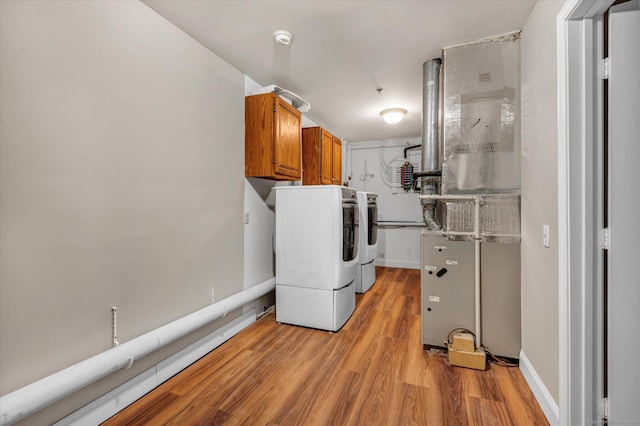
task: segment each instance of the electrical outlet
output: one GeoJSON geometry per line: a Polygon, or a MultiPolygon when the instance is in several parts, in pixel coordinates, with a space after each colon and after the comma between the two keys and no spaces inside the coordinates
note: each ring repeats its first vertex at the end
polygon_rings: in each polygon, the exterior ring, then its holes
{"type": "Polygon", "coordinates": [[[544,225],[543,228],[543,246],[547,248],[551,247],[550,246],[550,229],[549,225],[544,225]]]}
{"type": "Polygon", "coordinates": [[[245,211],[244,214],[244,224],[249,224],[249,219],[250,215],[249,211],[245,211]]]}
{"type": "Polygon", "coordinates": [[[211,303],[215,303],[215,287],[212,287],[211,290],[211,303]]]}
{"type": "Polygon", "coordinates": [[[412,254],[412,250],[413,249],[409,248],[406,250],[406,254],[410,256],[412,254]]]}

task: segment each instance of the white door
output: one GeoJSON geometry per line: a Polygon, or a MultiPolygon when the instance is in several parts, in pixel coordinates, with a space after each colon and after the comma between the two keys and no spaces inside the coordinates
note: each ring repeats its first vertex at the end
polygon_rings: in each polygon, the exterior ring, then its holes
{"type": "Polygon", "coordinates": [[[610,8],[609,20],[609,60],[610,68],[608,106],[608,202],[610,241],[608,253],[607,347],[606,384],[609,407],[608,424],[635,424],[640,421],[640,378],[637,374],[640,357],[640,268],[640,0],[633,0],[610,8]]]}

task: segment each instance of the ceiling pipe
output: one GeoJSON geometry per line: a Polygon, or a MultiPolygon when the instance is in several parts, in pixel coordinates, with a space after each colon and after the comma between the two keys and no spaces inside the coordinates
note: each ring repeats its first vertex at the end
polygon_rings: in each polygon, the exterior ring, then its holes
{"type": "Polygon", "coordinates": [[[133,362],[175,341],[216,320],[275,289],[275,277],[263,282],[145,334],[69,367],[6,395],[0,398],[0,425],[12,424],[74,393],[112,373],[131,366],[133,362]]]}
{"type": "MultiPolygon", "coordinates": [[[[427,61],[423,63],[423,99],[422,122],[422,165],[421,169],[423,173],[433,173],[440,172],[439,155],[438,121],[439,115],[439,93],[441,60],[438,58],[427,61]]],[[[425,224],[429,230],[440,230],[441,228],[435,217],[435,211],[436,201],[432,199],[422,198],[421,202],[423,210],[423,217],[425,224]]],[[[434,195],[437,191],[436,184],[433,179],[427,180],[423,179],[423,183],[421,186],[421,195],[434,195]]]]}

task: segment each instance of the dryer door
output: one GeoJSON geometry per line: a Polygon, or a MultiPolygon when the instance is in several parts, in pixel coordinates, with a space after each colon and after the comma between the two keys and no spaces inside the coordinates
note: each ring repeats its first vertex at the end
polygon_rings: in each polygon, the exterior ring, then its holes
{"type": "Polygon", "coordinates": [[[367,242],[369,246],[374,246],[377,242],[377,233],[378,227],[377,223],[378,219],[378,211],[376,201],[372,202],[369,202],[367,207],[368,213],[368,228],[367,242]]]}
{"type": "Polygon", "coordinates": [[[354,200],[344,200],[342,205],[343,219],[343,261],[348,262],[354,260],[358,254],[359,228],[359,212],[357,202],[354,200]]]}

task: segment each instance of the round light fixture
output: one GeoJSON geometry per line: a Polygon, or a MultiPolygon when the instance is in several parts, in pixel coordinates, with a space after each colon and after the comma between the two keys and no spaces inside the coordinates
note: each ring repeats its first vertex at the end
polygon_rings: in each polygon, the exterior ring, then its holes
{"type": "Polygon", "coordinates": [[[290,44],[292,40],[292,36],[288,31],[282,30],[278,30],[273,33],[273,36],[276,43],[284,45],[288,45],[290,44]]]}
{"type": "Polygon", "coordinates": [[[387,123],[391,124],[395,124],[401,121],[408,110],[401,108],[391,108],[383,110],[379,113],[387,123]]]}

